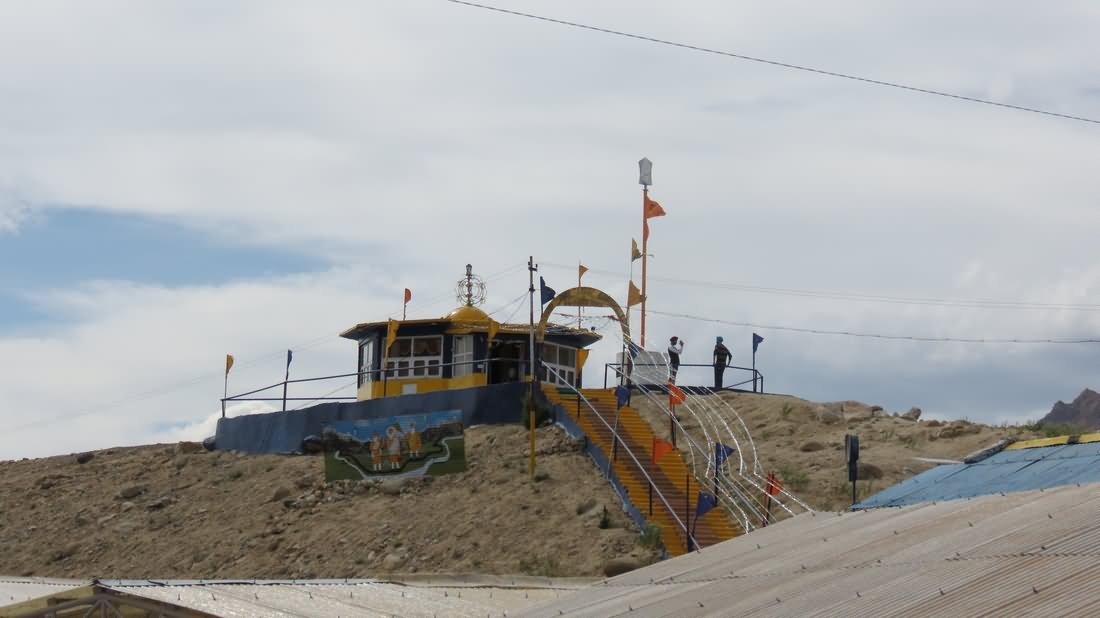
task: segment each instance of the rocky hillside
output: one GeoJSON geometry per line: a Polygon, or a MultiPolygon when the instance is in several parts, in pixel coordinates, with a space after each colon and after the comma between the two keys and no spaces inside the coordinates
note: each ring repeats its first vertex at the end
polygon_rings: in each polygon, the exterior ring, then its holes
{"type": "MultiPolygon", "coordinates": [[[[775,472],[789,489],[815,510],[842,510],[850,506],[852,489],[848,480],[843,448],[845,434],[851,433],[860,436],[861,452],[857,497],[863,498],[933,466],[927,459],[958,460],[1003,438],[1028,439],[1039,435],[1023,427],[993,427],[965,421],[948,422],[922,419],[920,408],[894,412],[856,401],[817,403],[789,396],[723,392],[722,397],[745,422],[753,437],[763,473],[775,472]]],[[[668,421],[661,403],[634,397],[634,403],[662,438],[668,434],[668,421]]],[[[681,407],[679,414],[681,422],[700,444],[707,443],[700,422],[681,407]]],[[[726,415],[726,421],[733,425],[734,416],[726,415]]]]}
{"type": "Polygon", "coordinates": [[[1100,393],[1086,388],[1069,404],[1062,401],[1056,402],[1049,413],[1041,419],[1040,424],[1047,425],[1054,425],[1061,424],[1090,429],[1100,429],[1100,393]]]}
{"type": "Polygon", "coordinates": [[[532,482],[527,473],[527,433],[519,426],[481,426],[467,430],[467,472],[405,482],[325,482],[321,456],[248,456],[225,452],[206,452],[193,443],[110,449],[82,455],[0,463],[0,575],[121,578],[348,578],[391,572],[469,572],[513,574],[598,576],[611,561],[641,564],[655,559],[654,551],[640,544],[638,532],[623,514],[609,485],[578,447],[555,427],[538,430],[538,473],[532,482]]]}
{"type": "MultiPolygon", "coordinates": [[[[0,575],[123,578],[313,578],[367,577],[385,573],[468,572],[557,576],[601,576],[606,569],[641,564],[656,558],[618,506],[610,486],[583,453],[557,427],[538,430],[539,475],[532,481],[527,475],[526,431],[520,426],[484,426],[467,429],[467,472],[407,482],[324,482],[320,456],[249,456],[227,452],[206,452],[193,443],[123,448],[34,460],[0,462],[0,575]]],[[[819,404],[791,397],[724,394],[752,431],[763,469],[775,472],[815,510],[845,509],[850,498],[841,448],[844,433],[859,433],[863,451],[859,495],[866,496],[932,465],[916,457],[958,459],[1003,437],[1031,438],[1023,429],[922,420],[917,410],[899,416],[855,401],[819,404]]],[[[641,401],[641,411],[659,427],[668,427],[662,411],[641,401]]],[[[682,420],[695,433],[690,416],[682,420]]]]}

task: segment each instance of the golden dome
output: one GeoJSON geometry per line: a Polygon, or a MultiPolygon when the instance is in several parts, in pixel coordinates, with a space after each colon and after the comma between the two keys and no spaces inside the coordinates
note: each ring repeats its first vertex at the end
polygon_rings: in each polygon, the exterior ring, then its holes
{"type": "Polygon", "coordinates": [[[491,319],[484,311],[477,307],[467,305],[456,309],[446,316],[446,319],[458,322],[487,322],[491,319]]]}

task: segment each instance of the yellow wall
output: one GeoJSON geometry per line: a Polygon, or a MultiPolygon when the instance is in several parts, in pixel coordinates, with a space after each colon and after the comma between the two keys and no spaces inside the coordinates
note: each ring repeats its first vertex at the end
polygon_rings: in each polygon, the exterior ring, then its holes
{"type": "Polygon", "coordinates": [[[385,382],[377,381],[364,384],[358,391],[357,396],[359,400],[364,400],[392,396],[398,396],[404,394],[403,390],[405,385],[416,384],[416,393],[422,393],[445,390],[451,390],[482,386],[487,384],[486,374],[482,373],[475,373],[455,378],[428,378],[392,379],[385,382]]]}

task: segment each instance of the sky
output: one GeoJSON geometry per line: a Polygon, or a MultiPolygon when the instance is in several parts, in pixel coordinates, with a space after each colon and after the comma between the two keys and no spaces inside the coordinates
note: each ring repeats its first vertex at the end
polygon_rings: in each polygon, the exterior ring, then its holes
{"type": "MultiPolygon", "coordinates": [[[[496,13],[440,0],[192,3],[44,1],[0,4],[0,409],[0,460],[210,436],[220,413],[226,352],[236,355],[227,390],[237,393],[279,382],[293,348],[292,378],[354,372],[357,347],[337,334],[355,323],[400,316],[403,288],[414,291],[408,317],[439,317],[458,305],[452,290],[468,262],[488,283],[487,309],[498,319],[525,320],[528,256],[558,291],[575,285],[578,261],[591,268],[583,282],[626,299],[630,238],[642,239],[637,159],[654,161],[652,193],[668,214],[651,222],[646,346],[660,350],[671,334],[686,340],[683,363],[708,363],[715,336],[723,335],[738,365],[751,365],[751,333],[765,337],[755,358],[768,390],[819,401],[858,400],[903,412],[916,405],[929,417],[1000,423],[1033,420],[1097,382],[1100,345],[931,342],[807,333],[801,329],[937,338],[1011,339],[1094,338],[1100,325],[1099,125],[886,88],[496,13]]],[[[746,55],[1100,120],[1100,7],[1091,2],[835,2],[829,3],[498,0],[502,7],[746,55]]],[[[589,323],[606,335],[590,359],[585,384],[597,386],[621,341],[597,310],[589,323]]],[[[348,395],[346,379],[292,387],[290,396],[348,395]]],[[[271,410],[269,402],[232,404],[231,415],[271,410]]],[[[706,383],[708,369],[683,369],[681,381],[706,383]]]]}

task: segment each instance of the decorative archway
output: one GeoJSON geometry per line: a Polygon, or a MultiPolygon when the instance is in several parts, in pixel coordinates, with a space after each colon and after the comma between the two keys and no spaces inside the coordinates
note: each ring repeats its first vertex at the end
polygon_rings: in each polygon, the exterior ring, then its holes
{"type": "Polygon", "coordinates": [[[621,307],[611,296],[596,288],[580,286],[560,292],[544,309],[538,327],[536,337],[539,344],[543,342],[545,334],[545,330],[552,312],[559,306],[580,307],[602,307],[611,309],[615,314],[622,331],[624,341],[630,341],[628,317],[621,307]]]}

